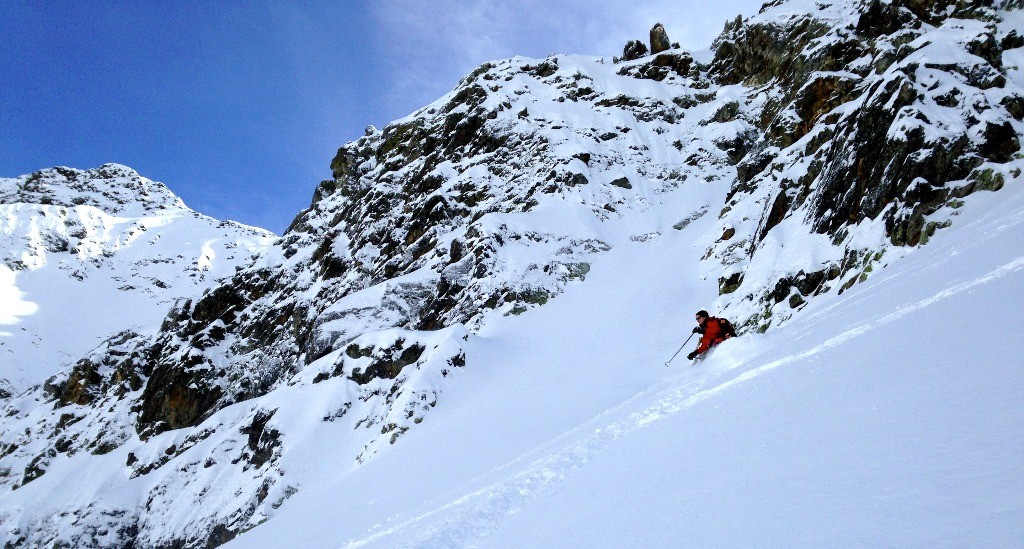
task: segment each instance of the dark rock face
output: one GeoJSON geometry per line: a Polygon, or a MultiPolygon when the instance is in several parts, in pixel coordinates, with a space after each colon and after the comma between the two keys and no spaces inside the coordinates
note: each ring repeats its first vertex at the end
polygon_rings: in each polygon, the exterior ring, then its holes
{"type": "Polygon", "coordinates": [[[840,70],[859,55],[852,41],[830,43],[825,51],[815,51],[812,57],[806,57],[807,46],[830,30],[829,25],[808,17],[791,26],[757,25],[741,26],[731,33],[727,33],[718,39],[715,59],[712,65],[724,84],[742,83],[755,87],[776,81],[787,90],[787,95],[792,94],[797,86],[805,81],[812,70],[840,70]]]}
{"type": "Polygon", "coordinates": [[[138,336],[135,332],[127,331],[116,335],[108,341],[102,355],[80,359],[65,376],[57,376],[44,383],[42,387],[43,391],[56,400],[57,407],[63,407],[69,405],[89,405],[109,393],[122,397],[127,392],[139,390],[143,386],[145,374],[136,366],[144,359],[139,350],[131,345],[138,336]]]}
{"type": "Polygon", "coordinates": [[[729,294],[735,292],[743,282],[743,272],[737,272],[725,277],[719,278],[719,294],[729,294]]]}
{"type": "Polygon", "coordinates": [[[690,76],[694,67],[694,60],[687,52],[666,52],[658,55],[648,62],[638,65],[624,67],[619,71],[619,75],[628,75],[636,78],[662,81],[672,75],[683,77],[690,76]]]}
{"type": "Polygon", "coordinates": [[[170,367],[156,368],[143,393],[141,410],[138,421],[140,434],[146,436],[184,427],[196,425],[218,402],[222,395],[220,388],[209,384],[210,379],[199,369],[195,369],[198,361],[189,360],[183,364],[176,364],[170,367]]]}
{"type": "Polygon", "coordinates": [[[1001,163],[1008,162],[1013,159],[1013,155],[1021,149],[1019,138],[1008,120],[1001,123],[995,124],[990,122],[986,123],[982,136],[983,141],[979,149],[981,156],[994,162],[1001,163]]]}
{"type": "Polygon", "coordinates": [[[792,103],[792,111],[796,117],[777,117],[768,130],[772,143],[781,148],[788,147],[810,132],[811,128],[821,119],[835,108],[857,97],[861,91],[856,88],[856,80],[846,75],[839,74],[817,73],[808,80],[797,92],[792,103]]]}
{"type": "MultiPolygon", "coordinates": [[[[1000,170],[983,168],[988,163],[1009,163],[1021,149],[1012,121],[1020,118],[1019,102],[1013,95],[999,94],[996,102],[987,93],[1006,84],[1002,71],[1002,44],[1014,42],[1012,35],[998,36],[991,2],[870,1],[857,4],[861,14],[848,28],[809,15],[729,24],[718,42],[712,71],[722,82],[771,87],[773,91],[757,114],[756,125],[765,132],[747,145],[726,209],[753,199],[764,205],[756,230],[710,248],[708,254],[722,258],[726,264],[757,262],[758,245],[783,221],[794,216],[840,245],[854,226],[880,218],[892,246],[918,246],[948,222],[932,220],[932,216],[968,193],[1001,186],[1000,170]],[[936,38],[928,36],[936,27],[962,33],[962,57],[923,53],[936,38]],[[935,121],[937,109],[953,109],[963,130],[952,131],[944,122],[935,121]]],[[[761,302],[768,311],[789,297],[791,308],[798,308],[808,296],[833,289],[834,281],[852,269],[864,272],[859,276],[844,276],[840,292],[863,278],[876,258],[869,250],[846,250],[837,263],[794,273],[780,273],[774,289],[751,289],[743,296],[743,281],[722,279],[720,292],[740,294],[743,302],[761,302]],[[808,278],[820,281],[809,295],[805,286],[790,297],[789,289],[808,278]]],[[[747,326],[779,319],[754,315],[747,326]]],[[[726,212],[721,225],[743,225],[726,212]]]]}
{"type": "Polygon", "coordinates": [[[149,436],[165,431],[196,425],[218,407],[250,398],[266,391],[273,382],[267,373],[270,368],[288,359],[294,360],[298,353],[266,352],[251,348],[260,341],[294,341],[302,337],[290,323],[295,310],[291,302],[265,299],[269,293],[281,289],[267,271],[242,271],[232,279],[231,283],[215,288],[193,302],[187,302],[165,320],[161,335],[145,350],[143,370],[150,373],[142,393],[137,426],[140,435],[149,436]],[[232,374],[214,365],[205,350],[222,344],[228,336],[228,330],[240,320],[242,311],[265,308],[265,313],[247,323],[243,330],[245,341],[233,348],[256,359],[254,368],[232,374]],[[232,379],[231,392],[227,394],[221,387],[225,375],[232,379]]]}
{"type": "Polygon", "coordinates": [[[623,60],[630,61],[638,59],[647,55],[648,53],[648,48],[644,43],[638,40],[632,40],[625,45],[623,52],[623,60]]]}
{"type": "Polygon", "coordinates": [[[903,9],[900,2],[883,3],[878,0],[872,0],[865,11],[860,15],[855,28],[858,35],[868,38],[876,38],[880,36],[893,34],[913,21],[914,17],[913,12],[903,9]]]}
{"type": "MultiPolygon", "coordinates": [[[[912,182],[923,177],[934,187],[942,186],[948,181],[966,178],[979,161],[970,154],[970,142],[965,138],[950,142],[927,143],[922,132],[910,132],[904,136],[892,137],[889,132],[893,111],[911,105],[917,98],[913,85],[904,80],[897,79],[869,90],[868,105],[860,110],[856,118],[844,120],[837,129],[838,141],[824,156],[825,164],[848,167],[844,170],[831,170],[821,178],[814,208],[815,228],[821,232],[833,233],[845,224],[878,217],[886,208],[900,197],[911,199],[919,210],[909,214],[916,219],[928,214],[944,201],[945,196],[923,192],[916,196],[907,194],[912,182]]],[[[910,236],[893,242],[915,244],[918,237],[910,236]]]]}
{"type": "Polygon", "coordinates": [[[351,378],[360,385],[364,385],[375,379],[385,378],[390,379],[396,378],[403,368],[412,364],[419,360],[425,349],[422,345],[415,344],[405,347],[406,341],[399,339],[392,347],[375,352],[372,348],[364,351],[352,345],[345,351],[352,357],[367,356],[372,357],[373,361],[365,371],[359,370],[353,372],[351,378]]]}
{"type": "Polygon", "coordinates": [[[267,426],[276,411],[259,410],[253,418],[251,424],[241,429],[241,434],[247,435],[247,445],[249,452],[244,456],[253,467],[258,468],[269,462],[281,446],[281,433],[276,429],[267,426]]]}
{"type": "Polygon", "coordinates": [[[667,34],[663,26],[658,22],[650,31],[651,54],[657,54],[672,48],[671,43],[667,34]]]}
{"type": "Polygon", "coordinates": [[[804,298],[816,295],[822,288],[825,282],[836,279],[841,274],[839,268],[830,268],[825,270],[808,273],[801,271],[790,277],[780,279],[770,295],[775,303],[779,303],[788,298],[791,308],[796,308],[805,302],[804,298]]]}
{"type": "Polygon", "coordinates": [[[59,387],[52,387],[53,393],[61,404],[66,404],[86,405],[92,402],[97,396],[97,387],[103,382],[98,370],[98,366],[87,360],[82,360],[77,363],[66,381],[59,387]]]}
{"type": "Polygon", "coordinates": [[[787,190],[783,187],[778,193],[773,201],[760,234],[758,236],[758,241],[763,240],[770,230],[781,222],[785,217],[791,205],[792,199],[789,195],[787,190]]]}

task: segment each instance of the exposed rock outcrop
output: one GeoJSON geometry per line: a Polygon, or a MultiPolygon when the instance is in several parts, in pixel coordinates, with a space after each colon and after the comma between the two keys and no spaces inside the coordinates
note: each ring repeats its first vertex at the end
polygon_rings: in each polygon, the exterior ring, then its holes
{"type": "Polygon", "coordinates": [[[638,40],[632,40],[624,46],[622,59],[626,61],[630,61],[638,59],[647,55],[649,51],[647,45],[638,40]]]}
{"type": "Polygon", "coordinates": [[[658,54],[671,48],[672,46],[664,26],[657,22],[650,31],[649,36],[652,54],[658,54]]]}
{"type": "MultiPolygon", "coordinates": [[[[830,273],[812,293],[836,290],[831,281],[843,275],[843,288],[848,288],[846,272],[866,269],[881,250],[860,248],[846,240],[855,227],[878,221],[885,238],[894,246],[917,246],[948,221],[932,217],[970,192],[996,186],[974,183],[1005,170],[1019,147],[1012,110],[1001,104],[1006,96],[1000,46],[1009,36],[1007,27],[999,27],[992,2],[881,2],[872,0],[819,7],[817,12],[793,17],[775,15],[774,3],[748,22],[730,25],[718,40],[713,70],[724,83],[737,83],[771,90],[753,121],[765,132],[747,147],[751,152],[740,163],[737,181],[733,188],[722,226],[738,227],[740,246],[723,242],[708,250],[738,273],[759,262],[759,249],[775,228],[790,218],[833,240],[840,251],[827,264],[806,266],[806,272],[830,273]],[[764,209],[758,221],[739,219],[736,204],[759,201],[764,209]]],[[[737,317],[749,318],[748,325],[763,328],[788,317],[788,313],[770,315],[782,292],[770,288],[802,274],[775,272],[767,276],[722,286],[737,317]]]]}

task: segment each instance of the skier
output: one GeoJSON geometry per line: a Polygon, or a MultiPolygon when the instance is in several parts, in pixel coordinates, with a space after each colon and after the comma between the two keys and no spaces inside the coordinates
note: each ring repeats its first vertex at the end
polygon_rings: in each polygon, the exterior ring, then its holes
{"type": "Polygon", "coordinates": [[[702,335],[698,348],[687,355],[688,359],[693,360],[700,355],[706,352],[726,339],[735,336],[735,332],[731,324],[728,320],[710,317],[707,311],[701,310],[696,313],[696,319],[698,326],[693,329],[693,333],[702,335]]]}

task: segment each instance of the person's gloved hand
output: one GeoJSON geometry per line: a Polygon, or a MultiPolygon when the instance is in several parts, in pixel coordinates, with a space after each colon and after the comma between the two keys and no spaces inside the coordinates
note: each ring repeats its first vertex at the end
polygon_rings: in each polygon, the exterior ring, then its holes
{"type": "Polygon", "coordinates": [[[696,326],[698,327],[693,328],[692,333],[697,334],[703,333],[702,332],[702,330],[700,326],[696,326]]]}
{"type": "Polygon", "coordinates": [[[698,354],[696,351],[692,351],[694,352],[690,352],[687,356],[688,359],[691,360],[695,359],[698,354]]]}

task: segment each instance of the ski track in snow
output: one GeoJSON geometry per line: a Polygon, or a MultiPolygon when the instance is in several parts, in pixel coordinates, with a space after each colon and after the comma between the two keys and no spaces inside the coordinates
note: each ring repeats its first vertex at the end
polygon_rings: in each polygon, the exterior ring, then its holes
{"type": "MultiPolygon", "coordinates": [[[[576,441],[545,457],[532,462],[518,473],[459,497],[441,506],[390,526],[377,525],[362,538],[349,540],[345,546],[350,549],[365,546],[392,536],[409,536],[404,540],[388,545],[400,547],[473,547],[500,527],[503,518],[514,514],[525,507],[536,497],[567,478],[575,470],[582,468],[600,451],[625,435],[644,428],[655,422],[685,410],[707,399],[779,367],[805,359],[898,320],[932,304],[991,282],[1017,271],[1024,270],[1024,255],[1019,257],[979,277],[954,285],[927,298],[905,305],[882,317],[855,325],[849,329],[801,353],[790,355],[747,369],[728,379],[723,379],[735,369],[709,375],[681,386],[666,388],[656,385],[555,439],[568,439],[576,441]],[[628,407],[653,392],[654,403],[581,439],[573,436],[589,425],[628,407]],[[451,516],[431,524],[431,520],[443,513],[451,516]]],[[[527,458],[520,458],[496,469],[495,473],[513,468],[527,458]]],[[[401,515],[396,515],[387,522],[400,520],[401,515]]]]}

